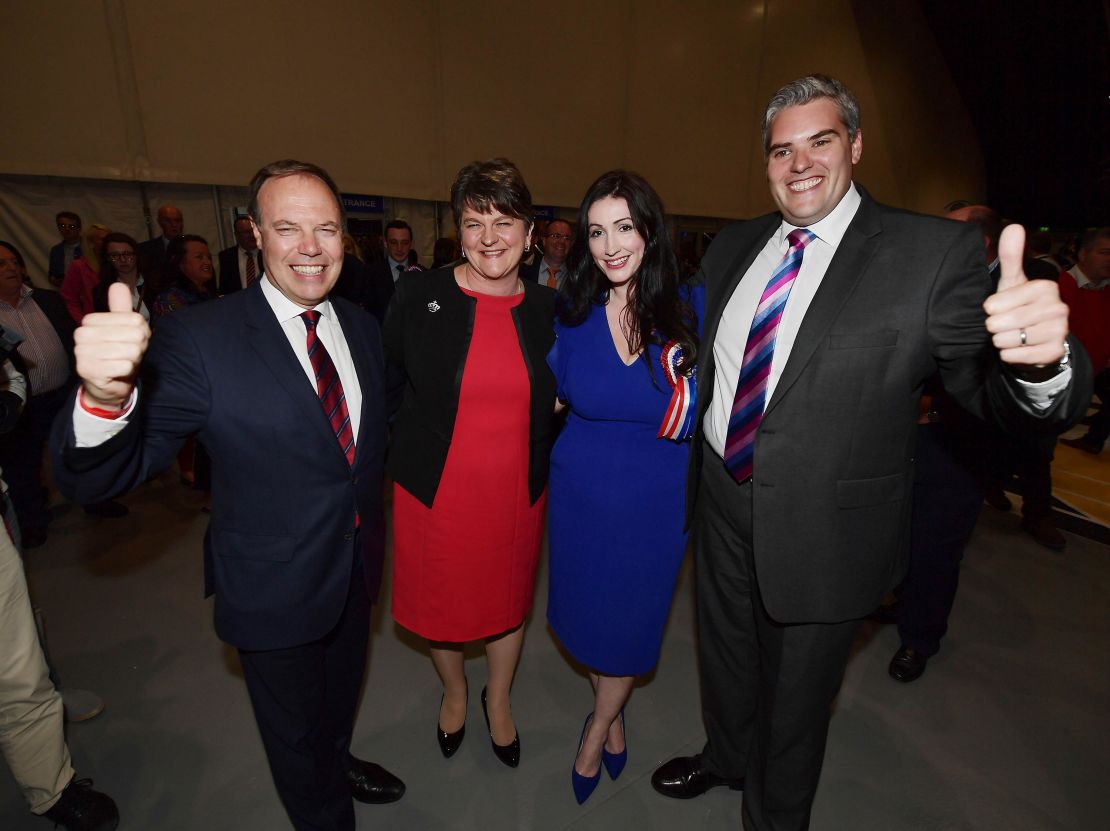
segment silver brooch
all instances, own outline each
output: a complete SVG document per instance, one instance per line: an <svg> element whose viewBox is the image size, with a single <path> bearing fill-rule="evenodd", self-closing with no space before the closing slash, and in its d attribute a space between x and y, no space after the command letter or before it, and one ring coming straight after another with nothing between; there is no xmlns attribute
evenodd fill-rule
<svg viewBox="0 0 1110 831"><path fill-rule="evenodd" d="M439 310L440 306L436 300L434 300L427 304L428 311L433 313Z"/></svg>

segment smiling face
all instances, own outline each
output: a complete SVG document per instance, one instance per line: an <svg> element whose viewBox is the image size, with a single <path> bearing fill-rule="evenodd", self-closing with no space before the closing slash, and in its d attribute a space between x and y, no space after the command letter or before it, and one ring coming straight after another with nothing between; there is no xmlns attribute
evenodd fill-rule
<svg viewBox="0 0 1110 831"><path fill-rule="evenodd" d="M466 258L467 267L481 279L494 281L508 278L515 280L530 229L522 219L501 213L496 209L490 213L480 213L467 205L460 217L460 243Z"/></svg>
<svg viewBox="0 0 1110 831"><path fill-rule="evenodd" d="M556 219L549 222L544 237L544 255L546 260L553 265L561 266L566 260L571 245L573 241L573 230L570 224L563 220Z"/></svg>
<svg viewBox="0 0 1110 831"><path fill-rule="evenodd" d="M614 287L627 284L638 270L643 260L646 242L634 226L627 202L624 198L609 196L595 202L588 208L588 225L587 232L590 251L596 265Z"/></svg>
<svg viewBox="0 0 1110 831"><path fill-rule="evenodd" d="M821 220L833 210L851 185L853 166L859 162L862 152L862 134L858 131L854 139L850 141L836 105L831 99L821 98L809 103L786 108L776 116L771 126L767 172L772 196L785 219L793 225L806 227Z"/></svg>
<svg viewBox="0 0 1110 831"><path fill-rule="evenodd" d="M17 304L22 285L22 271L17 258L15 252L3 245L0 245L0 298L14 307Z"/></svg>
<svg viewBox="0 0 1110 831"><path fill-rule="evenodd" d="M210 282L214 275L211 255L208 247L205 243L194 241L185 242L184 252L178 267L188 280L199 288Z"/></svg>
<svg viewBox="0 0 1110 831"><path fill-rule="evenodd" d="M266 266L266 277L284 296L302 308L312 309L325 299L338 278L343 264L342 232L340 207L330 188L315 177L303 173L268 179L258 192L258 209L260 226L255 225L255 235Z"/></svg>

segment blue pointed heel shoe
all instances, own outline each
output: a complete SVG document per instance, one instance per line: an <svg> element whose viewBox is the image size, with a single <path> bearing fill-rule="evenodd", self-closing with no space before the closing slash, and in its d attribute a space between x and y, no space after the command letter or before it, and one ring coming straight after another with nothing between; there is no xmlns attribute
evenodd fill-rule
<svg viewBox="0 0 1110 831"><path fill-rule="evenodd" d="M588 777L578 773L574 765L572 763L572 786L577 803L581 805L590 797L600 781L601 775L600 767L595 775ZM592 712L586 719L582 731L578 748L579 753L593 716Z"/></svg>
<svg viewBox="0 0 1110 831"><path fill-rule="evenodd" d="M622 734L625 741L625 748L620 752L616 754L610 753L603 746L602 753L602 761L606 771L612 780L616 780L620 775L627 763L627 736L625 727L624 711L622 707L619 717L621 725Z"/></svg>

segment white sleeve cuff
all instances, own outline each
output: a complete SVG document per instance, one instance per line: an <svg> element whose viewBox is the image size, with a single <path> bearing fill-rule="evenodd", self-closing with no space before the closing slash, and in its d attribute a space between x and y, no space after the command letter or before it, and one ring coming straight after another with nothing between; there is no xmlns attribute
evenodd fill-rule
<svg viewBox="0 0 1110 831"><path fill-rule="evenodd" d="M122 413L118 418L110 419L101 417L87 411L80 403L80 390L75 399L73 414L73 424L75 439L75 446L79 448L96 447L106 442L127 427L130 415L138 401L138 391L136 387L123 408Z"/></svg>

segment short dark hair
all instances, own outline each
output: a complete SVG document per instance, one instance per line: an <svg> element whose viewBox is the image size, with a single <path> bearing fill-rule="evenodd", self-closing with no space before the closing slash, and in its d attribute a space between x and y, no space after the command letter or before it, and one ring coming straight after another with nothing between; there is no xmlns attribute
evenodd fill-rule
<svg viewBox="0 0 1110 831"><path fill-rule="evenodd" d="M546 233L550 233L550 225L558 222L567 225L571 232L571 236L576 235L576 229L573 221L557 217L556 218L550 219L547 224Z"/></svg>
<svg viewBox="0 0 1110 831"><path fill-rule="evenodd" d="M987 206L975 205L967 207L968 215L966 221L976 223L981 229L984 236L989 239L992 245L997 245L1004 226L1004 222L1001 216L995 211Z"/></svg>
<svg viewBox="0 0 1110 831"><path fill-rule="evenodd" d="M1110 238L1110 226L1089 229L1081 235L1077 248L1078 251L1088 251L1094 248L1099 240L1105 238Z"/></svg>
<svg viewBox="0 0 1110 831"><path fill-rule="evenodd" d="M521 219L529 229L533 224L533 211L531 194L520 171L514 163L507 159L500 157L484 161L475 161L463 167L457 175L451 189L451 202L456 228L461 227L461 215L467 207L484 214L496 210L506 215Z"/></svg>
<svg viewBox="0 0 1110 831"><path fill-rule="evenodd" d="M832 100L838 109L841 121L846 129L849 141L854 141L860 129L860 115L858 101L853 93L839 80L823 74L815 74L800 78L782 87L772 96L765 110L762 123L762 137L765 157L769 154L771 128L773 121L778 114L789 107L804 105L823 98Z"/></svg>
<svg viewBox="0 0 1110 831"><path fill-rule="evenodd" d="M166 254L164 273L162 282L164 287L168 288L180 281L187 280L180 268L180 264L185 255L187 243L198 242L208 247L207 241L204 237L194 234L185 234L172 239L166 247Z"/></svg>
<svg viewBox="0 0 1110 831"><path fill-rule="evenodd" d="M388 222L383 231L383 237L390 229L403 230L408 232L410 240L414 239L412 229L406 221L398 219Z"/></svg>
<svg viewBox="0 0 1110 831"><path fill-rule="evenodd" d="M15 258L20 268L25 268L25 262L19 250L13 244L3 240L0 240L0 246L8 249Z"/></svg>
<svg viewBox="0 0 1110 831"><path fill-rule="evenodd" d="M56 224L60 223L63 218L69 218L74 220L79 227L82 224L80 216L73 212L69 211L61 211L56 214L55 220Z"/></svg>
<svg viewBox="0 0 1110 831"><path fill-rule="evenodd" d="M306 175L316 178L326 185L335 198L339 208L341 223L344 218L343 204L340 192L334 181L324 169L314 164L290 159L286 159L273 162L263 167L253 176L249 186L250 190L248 206L248 211L255 224L261 226L258 202L259 191L266 181L275 178L282 178L294 175Z"/></svg>
<svg viewBox="0 0 1110 831"><path fill-rule="evenodd" d="M251 216L245 215L239 215L234 218L233 223L233 231L240 221L245 221L250 223L252 220Z"/></svg>

